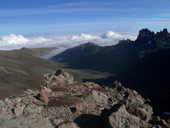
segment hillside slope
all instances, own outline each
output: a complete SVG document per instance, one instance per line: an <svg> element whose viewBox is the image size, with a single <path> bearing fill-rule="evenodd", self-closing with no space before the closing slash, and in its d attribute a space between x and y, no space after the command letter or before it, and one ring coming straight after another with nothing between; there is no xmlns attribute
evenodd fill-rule
<svg viewBox="0 0 170 128"><path fill-rule="evenodd" d="M67 50L62 53L57 55L52 58L53 61L58 60L58 58L61 58L62 62L68 62L70 67L70 68L87 69L85 68L89 69L101 71L117 72L119 69L123 69L125 68L133 62L136 55L135 51L134 51L132 46L131 48L131 44L126 41L121 41L118 45L112 46L102 47L92 43L83 44L74 48L70 49Z"/></svg>
<svg viewBox="0 0 170 128"><path fill-rule="evenodd" d="M35 56L42 55L48 51L52 50L54 48L50 48L44 49L46 48L40 49L42 48L36 49L28 49L24 48L20 50L6 51L0 51L0 98L2 98L8 96L15 95L24 90L27 88L36 88L45 81L43 79L43 74L46 73L52 73L56 70L57 66L54 64L47 61L41 59Z"/></svg>

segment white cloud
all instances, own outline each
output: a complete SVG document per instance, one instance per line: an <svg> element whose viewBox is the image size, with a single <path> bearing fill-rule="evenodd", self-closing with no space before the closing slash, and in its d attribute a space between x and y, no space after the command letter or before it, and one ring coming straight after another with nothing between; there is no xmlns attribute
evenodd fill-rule
<svg viewBox="0 0 170 128"><path fill-rule="evenodd" d="M8 50L19 49L23 47L38 47L38 44L40 44L40 47L44 41L45 42L51 41L50 39L46 39L42 37L32 38L27 38L21 35L9 34L11 35L1 36L0 37L0 50Z"/></svg>
<svg viewBox="0 0 170 128"><path fill-rule="evenodd" d="M74 35L70 38L75 41L80 41L84 40L84 41L88 40L92 40L99 39L99 36L89 35L91 34L85 34L83 33L79 35Z"/></svg>
<svg viewBox="0 0 170 128"><path fill-rule="evenodd" d="M11 34L7 36L1 36L0 39L0 46L13 45L25 44L30 41L28 40L30 39L28 39L21 35L17 35Z"/></svg>
<svg viewBox="0 0 170 128"><path fill-rule="evenodd" d="M123 35L116 33L112 31L106 31L108 32L104 33L102 37L105 38L109 38L118 39L122 39L123 37Z"/></svg>
<svg viewBox="0 0 170 128"><path fill-rule="evenodd" d="M43 37L42 36L36 37L25 37L21 35L16 35L12 34L4 36L0 36L0 50L8 50L19 49L23 47L33 48L38 47L56 47L60 49L57 51L56 49L56 53L58 53L59 50L61 52L66 49L69 48L85 43L89 42L93 42L101 46L105 46L114 45L118 43L120 41L118 40L127 39L135 40L136 37L127 35L120 34L112 31L108 31L102 35L98 35L86 34L83 33L79 35L75 35L61 36L56 35ZM54 55L54 52L53 53Z"/></svg>
<svg viewBox="0 0 170 128"><path fill-rule="evenodd" d="M53 41L51 39L47 39L42 37L38 37L34 39L33 38L32 42L39 43Z"/></svg>

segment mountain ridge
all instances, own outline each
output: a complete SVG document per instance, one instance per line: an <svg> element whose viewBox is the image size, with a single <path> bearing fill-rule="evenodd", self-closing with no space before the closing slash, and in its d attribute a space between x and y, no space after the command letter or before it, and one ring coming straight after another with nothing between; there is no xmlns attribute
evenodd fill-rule
<svg viewBox="0 0 170 128"><path fill-rule="evenodd" d="M76 69L90 69L105 72L110 72L116 75L107 80L105 80L105 84L107 82L111 83L115 80L121 81L125 86L136 90L142 94L142 96L149 98L153 101L153 104L156 104L160 108L168 111L168 108L170 108L170 104L166 102L168 100L170 100L170 95L163 96L162 93L168 94L170 87L169 88L170 81L168 78L168 73L170 72L169 67L170 63L168 58L170 57L169 50L170 52L170 34L166 28L161 31L156 33L147 29L143 29L139 31L139 35L135 41L127 40L121 40L117 45L101 47L95 54L91 54L92 50L87 47L84 51L80 50L80 46L76 46L76 51L74 48L67 50L62 53L55 56L51 58L54 62L57 57L62 58L62 62L69 62L69 68ZM164 84L162 86L161 84L162 79ZM166 97L166 101L165 101L163 97ZM153 87L156 91L154 93ZM99 82L103 82L100 79ZM157 99L153 97L159 97ZM155 66L158 64L160 66ZM75 52L74 54L71 53ZM86 46L86 44L83 45ZM158 103L161 102L161 104ZM76 56L75 55L76 52Z"/></svg>

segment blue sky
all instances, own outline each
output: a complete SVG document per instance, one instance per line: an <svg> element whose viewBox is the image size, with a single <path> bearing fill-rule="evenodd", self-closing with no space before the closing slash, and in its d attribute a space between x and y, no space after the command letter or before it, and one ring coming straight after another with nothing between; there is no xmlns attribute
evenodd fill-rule
<svg viewBox="0 0 170 128"><path fill-rule="evenodd" d="M31 35L52 34L66 34L89 33L101 33L110 30L115 31L121 33L125 33L136 34L142 28L148 28L154 31L158 31L164 28L170 28L170 0L0 0L0 35L13 34Z"/></svg>

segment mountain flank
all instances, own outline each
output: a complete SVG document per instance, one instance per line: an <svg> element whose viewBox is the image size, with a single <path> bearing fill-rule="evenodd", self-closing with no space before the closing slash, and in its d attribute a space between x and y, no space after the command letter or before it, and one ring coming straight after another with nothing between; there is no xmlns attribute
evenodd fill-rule
<svg viewBox="0 0 170 128"><path fill-rule="evenodd" d="M85 79L88 81L94 81L100 84L103 84L112 85L113 81L117 80L124 84L125 86L136 90L142 94L146 98L150 98L153 104L160 108L164 111L169 111L170 105L169 100L170 102L170 94L169 96L170 88L170 78L169 80L170 66L169 68L170 62L169 60L170 56L170 34L166 28L161 31L156 33L147 29L140 30L137 38L135 41L127 40L121 40L118 44L111 46L102 47L97 45L93 43L89 43L80 45L74 48L69 49L57 55L50 59L54 61L61 57L61 61L69 64L68 68L75 69L86 69L99 71L104 72L108 72L115 75L111 77L106 79Z"/></svg>
<svg viewBox="0 0 170 128"><path fill-rule="evenodd" d="M4 98L7 96L13 96L19 93L28 88L36 88L45 81L42 74L47 73L53 73L57 67L56 65L52 63L41 59L37 57L45 54L55 48L42 48L30 49L24 48L20 50L6 51L0 51L0 98Z"/></svg>

